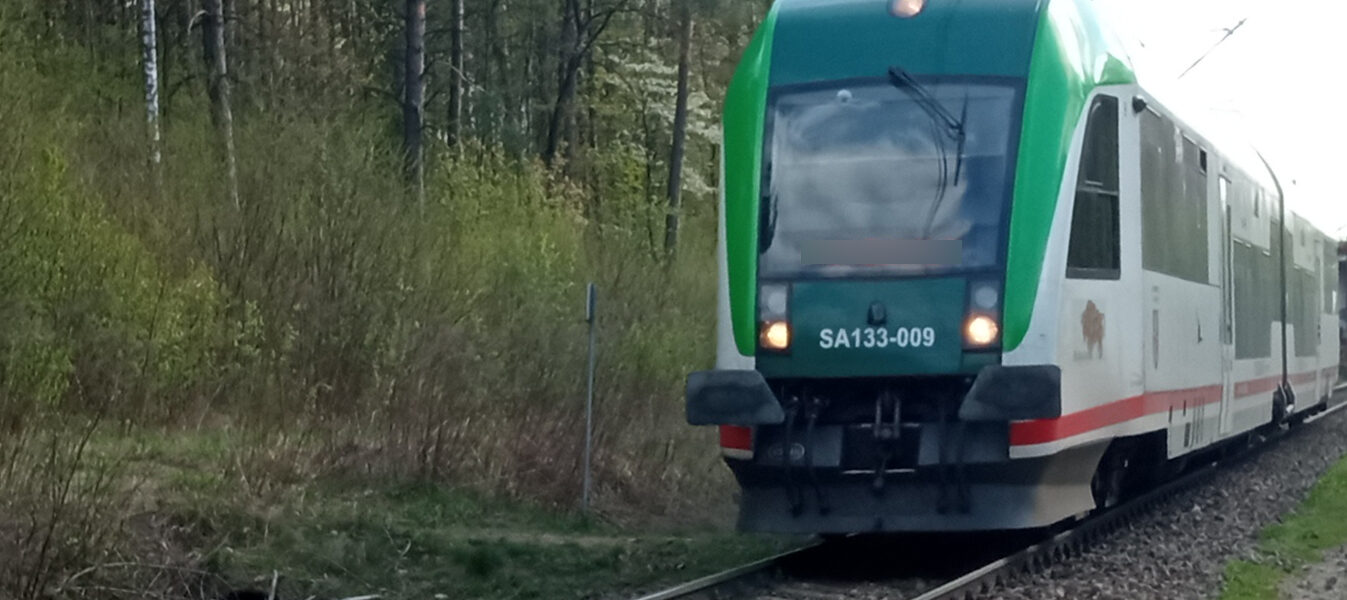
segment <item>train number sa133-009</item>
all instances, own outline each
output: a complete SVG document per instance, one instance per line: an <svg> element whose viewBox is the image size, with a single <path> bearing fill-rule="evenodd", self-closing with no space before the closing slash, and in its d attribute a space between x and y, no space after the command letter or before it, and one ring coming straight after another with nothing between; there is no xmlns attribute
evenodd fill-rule
<svg viewBox="0 0 1347 600"><path fill-rule="evenodd" d="M868 328L855 328L821 329L819 336L819 346L823 349L856 348L887 348L891 346L899 348L932 348L936 342L936 331L930 327L901 327L891 330L884 328L866 327Z"/></svg>

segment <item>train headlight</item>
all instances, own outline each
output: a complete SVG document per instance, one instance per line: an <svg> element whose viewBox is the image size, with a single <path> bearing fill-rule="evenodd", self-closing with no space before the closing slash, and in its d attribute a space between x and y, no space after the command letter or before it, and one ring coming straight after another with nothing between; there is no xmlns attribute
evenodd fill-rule
<svg viewBox="0 0 1347 600"><path fill-rule="evenodd" d="M976 315L968 320L964 329L965 339L969 345L979 347L988 346L997 341L1000 332L999 327L995 320L985 315Z"/></svg>
<svg viewBox="0 0 1347 600"><path fill-rule="evenodd" d="M790 346L791 336L790 326L785 321L771 321L763 323L760 330L759 343L763 349L780 352L788 350Z"/></svg>
<svg viewBox="0 0 1347 600"><path fill-rule="evenodd" d="M895 16L902 18L911 18L917 16L924 8L925 4L925 0L893 0L890 6L890 12Z"/></svg>
<svg viewBox="0 0 1347 600"><path fill-rule="evenodd" d="M760 287L759 294L759 321L784 320L788 317L789 301L789 287L784 284L765 284Z"/></svg>
<svg viewBox="0 0 1347 600"><path fill-rule="evenodd" d="M976 285L972 288L970 299L972 306L976 309L984 311L991 311L995 310L999 307L1000 299L1000 292L997 285L990 283L981 283Z"/></svg>

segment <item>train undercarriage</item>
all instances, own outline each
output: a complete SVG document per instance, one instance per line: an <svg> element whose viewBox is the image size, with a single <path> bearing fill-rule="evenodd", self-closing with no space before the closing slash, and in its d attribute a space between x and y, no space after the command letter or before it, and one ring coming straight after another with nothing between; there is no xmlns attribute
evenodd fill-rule
<svg viewBox="0 0 1347 600"><path fill-rule="evenodd" d="M1214 453L1245 447L1265 432L1255 431L1178 458L1168 459L1164 431L1098 440L1041 456L1010 458L1010 421L981 419L968 408L971 384L967 377L927 377L887 380L780 381L769 384L783 411L780 424L743 428L739 452L727 452L727 460L742 489L740 527L749 531L834 534L905 531L976 531L1041 528L1107 508L1175 476ZM1298 422L1314 410L1269 417L1269 423Z"/></svg>

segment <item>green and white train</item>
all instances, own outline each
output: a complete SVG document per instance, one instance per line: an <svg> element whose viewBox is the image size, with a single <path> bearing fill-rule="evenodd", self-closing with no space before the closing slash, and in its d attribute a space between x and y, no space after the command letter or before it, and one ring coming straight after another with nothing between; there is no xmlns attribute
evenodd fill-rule
<svg viewBox="0 0 1347 600"><path fill-rule="evenodd" d="M692 425L718 425L723 456L742 487L740 525L745 530L820 533L1023 529L1048 526L1102 507L1179 469L1188 458L1249 439L1258 429L1296 422L1329 403L1338 365L1336 247L1324 233L1287 209L1276 176L1247 144L1190 120L1140 82L1125 51L1086 0L778 0L747 47L725 102L716 369L689 375L686 408Z"/></svg>

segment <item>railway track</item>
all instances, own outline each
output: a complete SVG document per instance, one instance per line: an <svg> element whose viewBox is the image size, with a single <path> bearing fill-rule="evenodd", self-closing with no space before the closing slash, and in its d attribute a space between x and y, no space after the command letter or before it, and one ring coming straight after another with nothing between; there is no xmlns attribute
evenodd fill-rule
<svg viewBox="0 0 1347 600"><path fill-rule="evenodd" d="M910 600L949 600L971 598L988 593L1008 581L1081 553L1140 514L1212 477L1223 467L1248 458L1254 454L1247 451L1212 460L1186 474L1101 514L1080 521L1049 538L1016 544L1014 549L952 577L932 579L904 574L897 579L884 575L888 580L878 587L863 580L850 582L833 577L792 576L799 566L823 558L829 553L829 547L821 542L814 542L781 554L641 597L635 600L750 598L774 600L837 598L906 598ZM1347 407L1346 402L1312 416L1304 421L1307 425ZM1303 429L1298 427L1277 432L1268 442L1274 442ZM1335 393L1347 392L1345 384L1335 389ZM1270 447L1270 443L1262 443L1254 451ZM903 560L895 559L890 564L902 564Z"/></svg>

